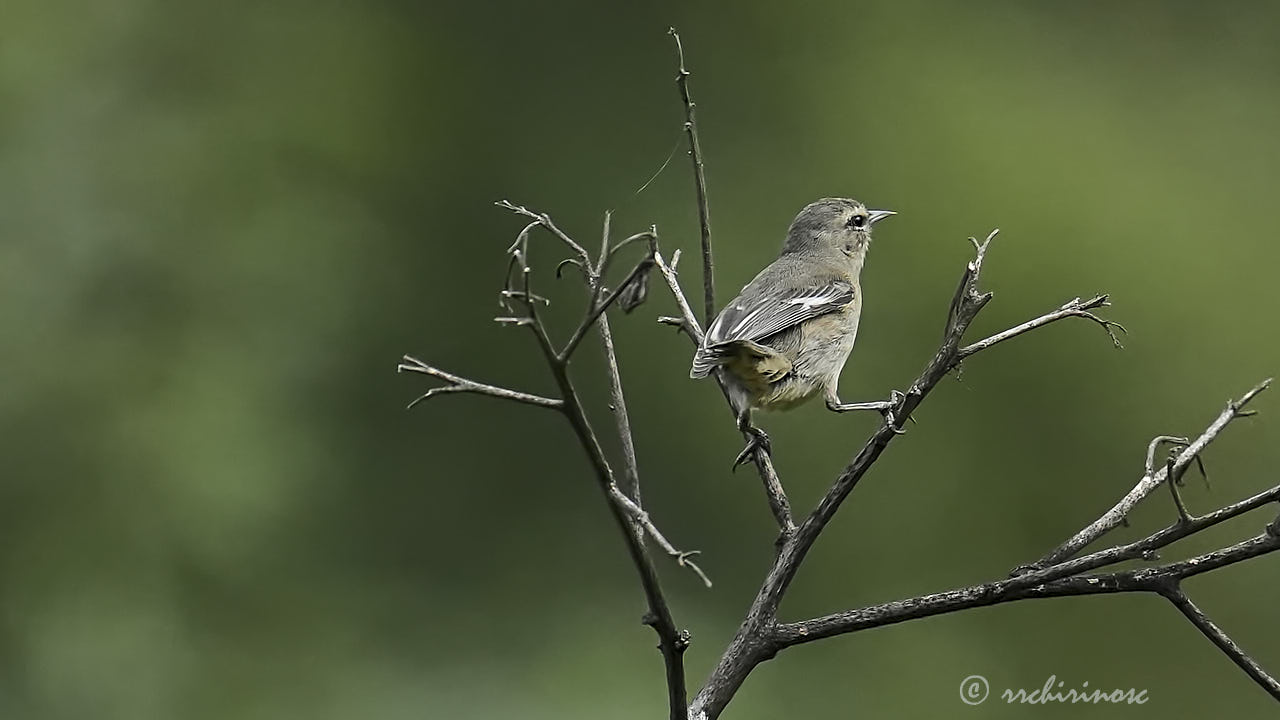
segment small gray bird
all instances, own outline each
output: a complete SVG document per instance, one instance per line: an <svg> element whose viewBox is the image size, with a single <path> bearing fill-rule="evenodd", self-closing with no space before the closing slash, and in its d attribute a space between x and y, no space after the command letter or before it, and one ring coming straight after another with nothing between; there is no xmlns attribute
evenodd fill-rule
<svg viewBox="0 0 1280 720"><path fill-rule="evenodd" d="M752 437L733 464L734 469L757 452L771 452L767 433L751 424L752 409L790 409L821 393L831 411L876 410L888 414L900 395L895 391L891 401L844 403L837 397L838 378L854 344L863 302L859 279L870 242L872 226L895 212L869 209L853 199L825 198L809 204L796 216L789 229L779 257L756 276L718 315L708 328L693 361L690 377L702 378L718 370L737 415L739 429Z"/></svg>

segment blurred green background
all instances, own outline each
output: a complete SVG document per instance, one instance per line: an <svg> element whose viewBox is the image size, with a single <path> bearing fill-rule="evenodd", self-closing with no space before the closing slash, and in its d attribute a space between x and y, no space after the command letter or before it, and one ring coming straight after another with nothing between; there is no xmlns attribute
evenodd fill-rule
<svg viewBox="0 0 1280 720"><path fill-rule="evenodd" d="M554 415L485 398L451 395L405 412L427 379L393 372L402 352L481 379L542 393L554 392L527 334L492 324L505 250L521 223L490 204L503 197L551 212L563 228L593 246L607 207L620 234L658 224L666 250L684 249L686 284L694 291L698 225L684 156L637 194L681 138L668 24L683 31L705 149L722 301L774 256L788 221L810 199L845 194L901 213L881 226L863 283L868 297L859 343L841 384L846 400L878 399L910 382L932 353L972 236L1001 227L984 275L995 295L974 333L994 332L1078 296L1108 290L1131 334L1119 352L1088 322L1066 322L986 353L938 388L817 545L783 608L788 619L996 578L1064 539L1132 486L1152 435L1198 433L1228 400L1278 369L1275 196L1280 180L1279 9L1259 3L771 3L699 4L17 1L0 8L0 438L0 718L649 718L665 716L661 664L622 545L569 431ZM753 674L725 717L1076 717L1079 707L962 706L960 679L981 673L994 689L1039 687L1051 673L1071 685L1148 689L1148 705L1088 708L1095 717L1259 717L1275 705L1159 597L1116 596L1024 602L896 626L789 650ZM727 471L740 443L713 384L687 380L688 343L652 319L673 309L658 291L637 314L614 319L649 509L676 544L702 550L714 590L662 563L677 620L693 632L689 682L699 684L734 629L770 560L774 528L755 478ZM797 512L809 508L877 422L869 416L834 416L818 405L763 419ZM1192 596L1271 671L1280 671L1278 558L1266 557L1190 583ZM1191 510L1200 512L1276 483L1278 398L1263 394L1258 417L1234 426L1206 455L1213 487L1188 482ZM540 241L533 258L564 322L582 293L547 273L559 254ZM1165 553L1171 558L1255 534L1271 516L1259 513ZM1167 496L1156 494L1115 539L1139 537L1173 518ZM598 350L589 342L576 371L605 430Z"/></svg>

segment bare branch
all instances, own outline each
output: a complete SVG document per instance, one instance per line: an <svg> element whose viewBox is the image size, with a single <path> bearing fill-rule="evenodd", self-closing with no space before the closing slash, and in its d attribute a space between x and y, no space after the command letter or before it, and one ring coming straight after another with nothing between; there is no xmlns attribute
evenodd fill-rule
<svg viewBox="0 0 1280 720"><path fill-rule="evenodd" d="M625 490L615 484L610 490L612 499L623 506L630 516L658 545L679 566L688 568L697 575L709 589L712 585L711 580L701 568L691 560L699 551L680 551L671 544L654 524L648 514L640 505L640 488L636 452L616 358L616 354L606 313L600 316L598 325L605 354L610 383L610 409L615 419L626 468L624 479L627 485Z"/></svg>
<svg viewBox="0 0 1280 720"><path fill-rule="evenodd" d="M961 348L957 354L958 360L962 360L976 353L999 343L1061 319L1072 317L1082 317L1098 323L1108 334L1116 348L1123 347L1114 331L1115 329L1126 332L1123 326L1116 322L1100 318L1088 310L1109 305L1108 295L1103 294L1083 302L1078 298L1073 299L1056 310Z"/></svg>
<svg viewBox="0 0 1280 720"><path fill-rule="evenodd" d="M538 309L538 303L532 299L538 296L531 289L531 268L528 262L529 252L528 246L530 234L533 228L543 223L539 221L525 226L517 236L516 240L508 250L510 257L503 289L500 295L504 306L509 299L522 305L526 316L519 318L494 318L500 322L512 321L515 325L529 327L545 360L552 366L560 364L546 328L541 320ZM518 290L512 291L512 273L518 270L519 274L515 282L519 285ZM520 208L524 214L529 214L527 210ZM546 223L550 224L550 219L546 218Z"/></svg>
<svg viewBox="0 0 1280 720"><path fill-rule="evenodd" d="M660 584L657 571L643 541L646 533L680 566L688 568L709 586L706 574L689 558L696 553L679 551L662 535L639 504L639 484L635 453L614 349L605 311L652 261L646 256L618 287L601 300L602 277L613 251L608 246L608 215L602 240L602 256L594 266L587 251L552 222L549 216L501 200L496 205L534 220L520 232L509 250L510 259L499 303L513 314L497 321L530 328L564 399L551 399L475 382L435 368L406 355L399 370L429 374L451 384L427 391L420 400L444 393L474 392L562 410L588 457L640 579L649 609L643 621L656 631L666 670L671 720L687 720L687 700L683 656L690 640L687 632L677 629ZM553 233L575 256L557 265L557 276L566 263L579 267L587 283L589 302L579 325L561 353L554 349L537 307L548 301L531 290L528 235L538 225ZM568 358L592 325L598 324L609 367L614 416L624 451L629 496L620 489L568 372ZM621 242L619 247L648 236L656 253L656 234L645 233Z"/></svg>
<svg viewBox="0 0 1280 720"><path fill-rule="evenodd" d="M1170 584L1192 576L1245 561L1280 549L1280 538L1265 533L1231 546L1175 563L1108 574L1075 576L1029 585L1024 577L996 581L954 590L829 615L804 621L778 624L771 634L769 650L775 653L783 648L834 636L910 620L1025 599L1143 591L1162 594Z"/></svg>
<svg viewBox="0 0 1280 720"><path fill-rule="evenodd" d="M617 489L616 480L582 406L565 365L552 363L552 371L565 399L566 415L593 467L599 484L609 502L609 507L626 541L628 552L639 575L649 609L644 622L654 628L659 638L659 648L663 655L668 688L670 720L687 720L687 693L683 657L689 643L688 633L677 628L661 587L657 571L638 533L633 531L633 519L626 504L618 500L627 498ZM682 564L688 565L687 557Z"/></svg>
<svg viewBox="0 0 1280 720"><path fill-rule="evenodd" d="M775 624L778 606L812 546L849 494L889 444L901 431L901 424L919 405L928 394L962 359L960 344L967 329L993 295L978 288L983 263L990 244L999 231L992 231L982 243L970 237L976 255L966 266L948 313L942 345L887 418L840 474L816 507L794 533L784 538L774 562L735 638L692 704L695 718L702 712L708 718L717 717L753 668L776 652L776 647L767 640ZM1030 327L993 336L994 340L971 350L970 355L1004 340L1052 322L1045 320Z"/></svg>
<svg viewBox="0 0 1280 720"><path fill-rule="evenodd" d="M1269 674L1193 603L1181 589L1180 585L1176 585L1162 593L1197 629L1226 655L1252 679L1275 699L1280 701L1280 683Z"/></svg>
<svg viewBox="0 0 1280 720"><path fill-rule="evenodd" d="M703 332L680 286L675 268L680 256L680 251L676 250L670 265L665 262L660 253L655 251L653 255L655 263L671 291L681 312L681 316L677 318L667 317L659 318L659 322L676 326L685 332L695 345L701 344L703 337Z"/></svg>
<svg viewBox="0 0 1280 720"><path fill-rule="evenodd" d="M1060 594L1088 594L1080 591L1095 587L1102 591L1114 591L1118 584L1137 585L1140 578L1142 586L1131 588L1162 592L1167 581L1196 575L1279 549L1280 545L1264 540L1269 536L1273 542L1280 533L1269 533L1230 547L1177 563L1107 576L1080 576L1085 572L1128 560L1153 557L1155 550L1255 509L1280 500L1280 485L1187 523L1175 523L1137 542L1104 550L1057 565L1008 579L830 615L799 622L780 624L776 636L778 648L897 622L1030 597L1048 597L1046 588L1058 588ZM1111 579L1119 576L1129 580ZM1063 583L1069 577L1073 582Z"/></svg>
<svg viewBox="0 0 1280 720"><path fill-rule="evenodd" d="M788 538L796 529L789 501L771 459L767 453L754 453L753 461L765 491L767 502L780 530L780 541ZM652 254L653 261L666 282L682 314L680 318L664 317L658 321L681 328L695 345L701 344L703 332L681 288L674 267L679 258L678 250L669 266L654 246ZM729 395L722 379L717 372L715 378L728 403ZM728 406L732 413L732 406Z"/></svg>
<svg viewBox="0 0 1280 720"><path fill-rule="evenodd" d="M712 582L702 569L689 558L700 555L700 551L680 551L671 544L654 524L646 511L615 487L612 491L615 493L614 500L619 503L640 528L652 538L660 548L680 566L687 567L699 577L707 588L712 588Z"/></svg>
<svg viewBox="0 0 1280 720"><path fill-rule="evenodd" d="M597 325L606 359L606 365L610 386L610 409L614 417L625 463L625 487L613 486L610 491L614 501L622 504L636 523L657 543L660 548L680 566L690 568L709 589L713 585L705 572L690 559L699 551L681 551L675 548L658 529L641 506L637 456L619 370L607 312L602 312L599 316ZM606 213L602 234L602 252L606 254L601 260L598 266L602 272L607 264L608 253L615 252L635 239L649 238L653 244L651 252L656 253L656 231L634 235L609 250L610 214Z"/></svg>
<svg viewBox="0 0 1280 720"><path fill-rule="evenodd" d="M1190 444L1189 439L1182 436L1158 435L1149 443L1146 457L1145 470L1145 474L1149 476L1155 472L1155 455L1161 445L1167 443L1175 446L1186 446Z"/></svg>
<svg viewBox="0 0 1280 720"><path fill-rule="evenodd" d="M612 210L607 210L604 214L600 252L597 258L597 262L595 274L598 278L604 274L605 266L610 256L610 241Z"/></svg>
<svg viewBox="0 0 1280 720"><path fill-rule="evenodd" d="M580 261L574 258L563 258L557 265L555 269L555 275L557 279L561 278L564 267L571 265L577 267L580 272L586 277L588 273Z"/></svg>
<svg viewBox="0 0 1280 720"><path fill-rule="evenodd" d="M590 257L586 250L558 227L546 213L537 213L523 206L516 205L504 199L493 203L497 206L534 220L536 225L540 225L549 231L571 250L584 268L591 268Z"/></svg>
<svg viewBox="0 0 1280 720"><path fill-rule="evenodd" d="M691 98L688 83L689 73L685 66L683 47L678 33L673 26L669 31L675 42L678 59L678 72L676 80L685 111L685 129L694 175L700 225L701 247L703 263L704 301L704 323L709 327L715 316L714 264L712 253L710 224L704 165L697 131L695 105Z"/></svg>
<svg viewBox="0 0 1280 720"><path fill-rule="evenodd" d="M1168 478L1166 469L1159 472L1147 472L1126 496L1100 517L1059 546L1028 567L1041 568L1056 564L1073 556L1084 547L1119 525L1137 504ZM1271 379L1267 379L1246 392L1240 399L1228 402L1227 406L1203 432L1179 454L1172 467L1176 473L1180 473L1236 418L1246 416L1245 406L1271 383ZM1153 450L1149 447L1148 456L1153 455Z"/></svg>
<svg viewBox="0 0 1280 720"><path fill-rule="evenodd" d="M598 298L603 278L597 278L594 283L591 301L593 303L558 355L561 362L568 360L593 323L602 317L604 313L626 290L631 283L637 282L639 277L653 266L653 260L647 255L638 262L619 285L608 293L602 300Z"/></svg>
<svg viewBox="0 0 1280 720"><path fill-rule="evenodd" d="M638 462L615 349L607 313L600 315L598 329L606 361L606 367L610 388L610 410L614 418L620 443L622 447L625 472L621 488L622 494L639 508L640 494ZM597 278L602 273L609 252L611 213L605 212L602 231L601 252L597 267Z"/></svg>
<svg viewBox="0 0 1280 720"><path fill-rule="evenodd" d="M768 638L757 645L759 659L767 659L785 647L902 621L1027 598L1137 591L1157 592L1173 602L1216 645L1275 698L1278 683L1191 603L1179 586L1183 579L1218 569L1280 549L1280 517L1268 527L1266 533L1237 544L1185 560L1164 565L1102 575L1080 574L1128 560L1155 558L1157 549L1280 499L1280 485L1198 518L1187 513L1176 493L1175 458L1171 457L1164 471L1179 506L1179 520L1139 541L1044 567L1029 566L1010 579L834 614L804 621L763 626ZM1162 441L1186 446L1186 438L1160 436L1148 446L1148 468L1154 464L1155 449ZM1252 391L1241 401L1232 404L1236 409L1257 393ZM704 707L701 694L694 708Z"/></svg>
<svg viewBox="0 0 1280 720"><path fill-rule="evenodd" d="M405 355L402 362L397 366L397 372L414 372L428 375L443 380L449 384L442 387L432 388L408 404L410 408L423 401L440 394L453 393L471 393L491 396L540 407L562 409L563 401L478 382L439 369L409 355Z"/></svg>
<svg viewBox="0 0 1280 720"><path fill-rule="evenodd" d="M1280 500L1280 484L1269 489L1202 516L1192 518L1188 521L1178 521L1140 540L1128 544L1110 547L1042 569L1036 569L1029 565L1024 572L1013 575L1018 581L1017 587L1027 587L1095 570L1122 562L1141 559L1150 561L1158 559L1158 551L1180 540L1219 524Z"/></svg>
<svg viewBox="0 0 1280 720"><path fill-rule="evenodd" d="M605 275L613 258L622 250L634 243L642 241L656 240L657 234L656 227L651 226L650 230L634 234L617 243L609 248L605 260L601 265L601 271L597 273L601 278Z"/></svg>
<svg viewBox="0 0 1280 720"><path fill-rule="evenodd" d="M1188 511L1182 499L1179 489L1179 479L1175 473L1175 457L1171 456L1167 459L1166 468L1166 483L1170 489L1179 517L1179 522L1186 523L1192 522L1195 518Z"/></svg>

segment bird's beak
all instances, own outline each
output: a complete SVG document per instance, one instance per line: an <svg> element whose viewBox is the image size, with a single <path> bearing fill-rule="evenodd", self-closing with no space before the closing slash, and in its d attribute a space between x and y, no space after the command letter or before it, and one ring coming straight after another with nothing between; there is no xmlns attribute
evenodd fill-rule
<svg viewBox="0 0 1280 720"><path fill-rule="evenodd" d="M884 210L868 210L868 220L869 224L873 225L879 221L886 218L898 214L894 211Z"/></svg>

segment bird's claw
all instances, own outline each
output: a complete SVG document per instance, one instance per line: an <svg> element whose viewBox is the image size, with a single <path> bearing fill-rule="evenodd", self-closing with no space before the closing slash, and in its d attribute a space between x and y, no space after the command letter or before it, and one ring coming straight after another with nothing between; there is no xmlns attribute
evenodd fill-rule
<svg viewBox="0 0 1280 720"><path fill-rule="evenodd" d="M884 407L881 411L887 425L894 434L901 435L906 434L906 430L899 426L894 410L900 406L906 398L906 394L895 389L892 390L890 399L884 403ZM914 423L915 421L913 417L909 415L906 417Z"/></svg>
<svg viewBox="0 0 1280 720"><path fill-rule="evenodd" d="M747 431L751 437L744 448L737 456L731 468L731 472L735 472L738 467L747 461L755 458L760 451L766 455L771 455L771 443L767 434L763 431L756 428L752 428Z"/></svg>

